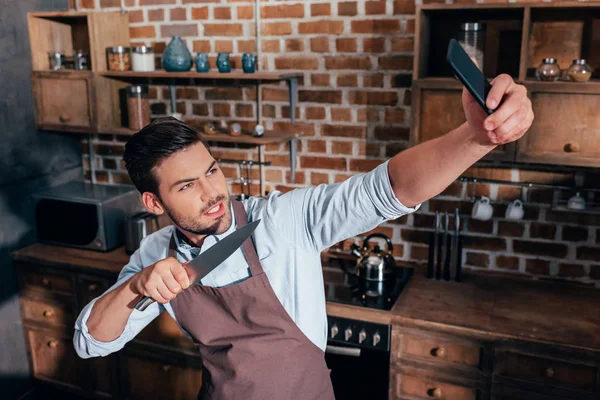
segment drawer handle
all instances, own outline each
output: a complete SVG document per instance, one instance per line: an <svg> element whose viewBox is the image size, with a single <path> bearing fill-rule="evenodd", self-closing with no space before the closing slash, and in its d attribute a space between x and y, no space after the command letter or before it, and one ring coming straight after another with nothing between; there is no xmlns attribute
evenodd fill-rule
<svg viewBox="0 0 600 400"><path fill-rule="evenodd" d="M438 398L442 398L443 394L442 390L439 388L431 388L433 389L429 389L427 393L429 397Z"/></svg>
<svg viewBox="0 0 600 400"><path fill-rule="evenodd" d="M579 145L573 143L569 143L564 146L564 151L569 153L574 152L579 152L580 149Z"/></svg>
<svg viewBox="0 0 600 400"><path fill-rule="evenodd" d="M445 357L446 353L446 351L444 347L440 347L436 348L433 348L431 351L432 356L436 357L441 358Z"/></svg>
<svg viewBox="0 0 600 400"><path fill-rule="evenodd" d="M42 285L46 287L49 287L50 285L50 280L47 278L43 278L42 281Z"/></svg>
<svg viewBox="0 0 600 400"><path fill-rule="evenodd" d="M58 341L56 340L50 340L49 342L48 340L47 346L51 348L56 348L58 345Z"/></svg>
<svg viewBox="0 0 600 400"><path fill-rule="evenodd" d="M43 315L45 318L49 318L53 316L54 314L55 313L51 310L45 310L43 311Z"/></svg>
<svg viewBox="0 0 600 400"><path fill-rule="evenodd" d="M168 372L171 368L171 366L169 365L164 365L163 364L162 369L164 372Z"/></svg>
<svg viewBox="0 0 600 400"><path fill-rule="evenodd" d="M98 285L96 284L90 284L88 287L88 291L90 292L94 292L98 289Z"/></svg>
<svg viewBox="0 0 600 400"><path fill-rule="evenodd" d="M555 373L555 371L552 367L548 367L545 372L547 377L550 378L554 377Z"/></svg>
<svg viewBox="0 0 600 400"><path fill-rule="evenodd" d="M71 117L67 115L62 114L59 116L59 120L64 123L70 121L71 119Z"/></svg>

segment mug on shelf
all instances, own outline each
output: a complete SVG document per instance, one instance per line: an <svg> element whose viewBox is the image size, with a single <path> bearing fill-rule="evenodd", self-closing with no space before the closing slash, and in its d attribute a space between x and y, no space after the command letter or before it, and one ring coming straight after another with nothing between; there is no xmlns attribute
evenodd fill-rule
<svg viewBox="0 0 600 400"><path fill-rule="evenodd" d="M493 212L493 207L489 198L484 196L477 200L474 204L472 211L472 218L480 220L488 220L492 218Z"/></svg>
<svg viewBox="0 0 600 400"><path fill-rule="evenodd" d="M506 210L505 218L507 219L514 220L519 220L523 218L524 214L524 210L523 203L521 200L517 199L512 202L509 205Z"/></svg>

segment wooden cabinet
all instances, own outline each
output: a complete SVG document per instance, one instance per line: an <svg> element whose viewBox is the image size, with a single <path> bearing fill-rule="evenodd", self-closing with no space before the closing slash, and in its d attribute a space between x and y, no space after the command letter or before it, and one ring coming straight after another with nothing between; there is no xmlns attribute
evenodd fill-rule
<svg viewBox="0 0 600 400"><path fill-rule="evenodd" d="M410 399L421 400L434 399L457 400L477 400L482 398L480 392L475 388L466 387L440 381L435 379L419 377L401 374L396 374L395 379L395 397L403 399Z"/></svg>

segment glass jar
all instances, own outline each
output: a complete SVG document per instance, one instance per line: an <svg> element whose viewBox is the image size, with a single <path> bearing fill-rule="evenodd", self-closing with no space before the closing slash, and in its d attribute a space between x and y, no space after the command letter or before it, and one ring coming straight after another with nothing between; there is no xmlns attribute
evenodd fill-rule
<svg viewBox="0 0 600 400"><path fill-rule="evenodd" d="M558 80L561 76L561 69L557 62L557 60L553 58L544 58L541 63L536 70L536 75L535 73L537 79L543 81L553 81Z"/></svg>
<svg viewBox="0 0 600 400"><path fill-rule="evenodd" d="M587 63L585 59L575 59L567 71L567 75L571 81L582 82L588 81L591 77L592 73L592 69Z"/></svg>
<svg viewBox="0 0 600 400"><path fill-rule="evenodd" d="M152 47L148 46L138 46L133 48L132 57L132 67L133 71L144 72L148 72L155 71L155 56Z"/></svg>
<svg viewBox="0 0 600 400"><path fill-rule="evenodd" d="M84 53L82 50L78 50L75 55L75 69L78 70L85 70L89 69L89 55L88 53Z"/></svg>
<svg viewBox="0 0 600 400"><path fill-rule="evenodd" d="M457 40L472 60L478 65L479 69L483 71L484 65L484 58L485 36L486 31L485 24L477 22L462 23L458 35Z"/></svg>
<svg viewBox="0 0 600 400"><path fill-rule="evenodd" d="M128 122L129 129L139 130L150 123L150 108L148 92L148 87L145 85L133 85L127 87L127 100Z"/></svg>
<svg viewBox="0 0 600 400"><path fill-rule="evenodd" d="M109 71L126 71L131 69L131 62L130 58L131 48L122 46L117 46L113 47L109 47L106 49L107 57L107 66Z"/></svg>

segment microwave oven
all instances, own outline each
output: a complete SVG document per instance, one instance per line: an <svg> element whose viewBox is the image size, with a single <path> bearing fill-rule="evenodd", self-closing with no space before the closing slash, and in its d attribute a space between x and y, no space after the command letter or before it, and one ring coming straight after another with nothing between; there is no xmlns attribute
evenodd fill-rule
<svg viewBox="0 0 600 400"><path fill-rule="evenodd" d="M41 242L100 251L108 251L124 244L125 232L125 220L131 215L137 212L142 208L141 197L134 185L119 185L95 184L82 181L72 181L33 194L37 240Z"/></svg>

